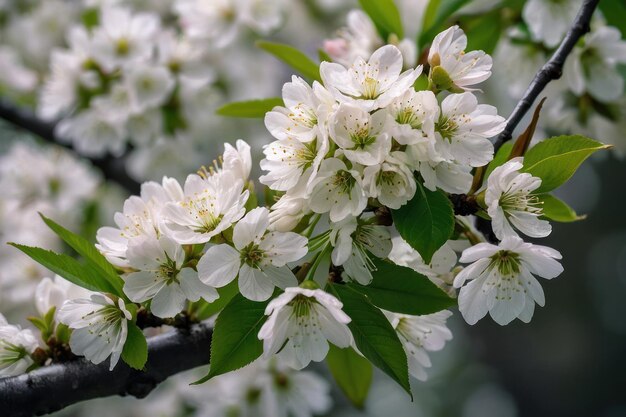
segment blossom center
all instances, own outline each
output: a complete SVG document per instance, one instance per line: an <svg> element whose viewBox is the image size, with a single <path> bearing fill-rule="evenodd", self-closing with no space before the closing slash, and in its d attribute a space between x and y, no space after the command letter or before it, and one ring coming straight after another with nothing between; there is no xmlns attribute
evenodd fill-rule
<svg viewBox="0 0 626 417"><path fill-rule="evenodd" d="M240 253L240 258L242 262L248 265L253 268L258 269L262 261L266 256L265 252L260 249L258 245L254 243L250 243L248 246L243 249Z"/></svg>
<svg viewBox="0 0 626 417"><path fill-rule="evenodd" d="M436 131L440 133L443 138L449 141L454 137L457 130L458 126L456 122L450 118L442 116L439 120L435 125Z"/></svg>
<svg viewBox="0 0 626 417"><path fill-rule="evenodd" d="M379 95L379 82L375 79L367 76L363 82L363 99L376 99Z"/></svg>
<svg viewBox="0 0 626 417"><path fill-rule="evenodd" d="M519 254L508 250L501 250L494 254L491 258L491 266L497 268L500 275L504 277L511 276L517 276L520 271L520 265Z"/></svg>
<svg viewBox="0 0 626 417"><path fill-rule="evenodd" d="M341 170L336 173L333 179L333 185L338 188L340 192L345 194L349 194L353 188L357 180L351 175L351 173L345 170Z"/></svg>

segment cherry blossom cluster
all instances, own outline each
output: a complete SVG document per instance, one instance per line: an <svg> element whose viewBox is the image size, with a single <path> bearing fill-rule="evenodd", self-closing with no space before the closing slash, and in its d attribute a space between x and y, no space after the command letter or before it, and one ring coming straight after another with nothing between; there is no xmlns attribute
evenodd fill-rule
<svg viewBox="0 0 626 417"><path fill-rule="evenodd" d="M210 90L213 74L199 51L193 48L173 31L162 27L158 14L145 12L137 13L123 7L107 7L100 10L98 25L90 30L82 26L73 26L68 33L69 49L55 50L51 57L51 73L41 93L38 112L45 119L63 118L56 128L59 136L71 141L77 150L86 155L98 156L108 152L118 155L125 151L129 137L133 145L138 147L151 145L168 135L174 136L178 129L184 129L195 120L188 116L188 106L206 96Z"/></svg>
<svg viewBox="0 0 626 417"><path fill-rule="evenodd" d="M325 287L329 279L369 286L379 258L415 269L451 293L460 286L459 309L468 322L473 324L488 312L501 325L515 319L530 320L536 302L543 306L543 293L535 275L552 279L562 271L556 250L523 242L517 232L536 238L551 233L533 194L542 180L520 171L521 163L516 158L494 170L481 194L501 244L479 243L480 235L460 216L458 220L475 239L454 238L441 248L430 263L425 263L380 213L400 208L412 199L418 189L443 190L450 193L468 193L472 182L471 169L486 165L493 157L493 147L488 138L502 131L504 120L492 106L479 104L470 89L490 75L491 59L482 52L464 52L467 39L457 26L437 35L429 56L428 91L413 88L422 71L422 66L403 71L403 54L392 44L379 48L366 60L358 56L350 67L324 61L320 68L322 82L311 85L296 77L283 88L284 105L266 113L265 124L276 140L265 147L261 168L267 173L259 178L277 200L270 208L255 205L256 193L249 178L252 165L250 148L242 139L233 146L226 143L224 154L215 165L188 176L183 185L171 178L143 184L140 196L131 196L114 218L116 226L99 229L97 249L123 274L123 292L134 305L110 294L90 293L82 298L66 300L58 309L56 319L73 330L69 343L72 350L97 364L110 357L111 369L117 364L138 306L163 319L172 318L196 303L212 303L219 299L221 290L235 281L240 295L256 303L271 300L264 311L268 318L258 332L267 359L275 356L295 370L326 358L330 343L340 348L354 346L355 339L349 327L352 318L344 312L341 300ZM426 352L440 350L452 336L445 323L451 313L446 310L420 317L383 311L407 353L410 373L423 380L431 363ZM456 250L462 250L460 263L471 263L466 269L457 265ZM47 282L41 292L52 294L53 283Z"/></svg>

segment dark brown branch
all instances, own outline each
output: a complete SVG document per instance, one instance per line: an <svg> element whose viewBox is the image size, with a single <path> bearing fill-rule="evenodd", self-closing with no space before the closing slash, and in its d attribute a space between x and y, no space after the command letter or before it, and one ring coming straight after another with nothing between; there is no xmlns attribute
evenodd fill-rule
<svg viewBox="0 0 626 417"><path fill-rule="evenodd" d="M25 110L17 108L3 100L0 100L0 118L19 128L38 136L45 141L70 149L72 148L57 137L55 133L55 123L46 122L41 120L31 113ZM126 171L124 158L106 157L101 158L88 158L94 166L101 170L105 178L122 186L132 194L138 194L140 189L139 183L130 177Z"/></svg>
<svg viewBox="0 0 626 417"><path fill-rule="evenodd" d="M534 102L539 96L548 83L561 77L566 58L567 58L580 38L590 30L590 22L593 14L600 0L585 0L566 36L552 56L543 66L535 76L522 98L518 103L508 120L507 124L503 132L498 136L494 146L496 151L507 141L511 139L514 130L529 110Z"/></svg>
<svg viewBox="0 0 626 417"><path fill-rule="evenodd" d="M150 338L148 342L149 348L148 361L144 371L133 370L120 361L113 371L109 371L108 361L99 365L95 365L83 359L44 367L24 375L0 379L0 415L14 417L27 417L50 413L79 402L91 399L116 395L144 398L160 383L174 374L209 363L212 328L204 323L191 326L188 330L176 329L168 333Z"/></svg>

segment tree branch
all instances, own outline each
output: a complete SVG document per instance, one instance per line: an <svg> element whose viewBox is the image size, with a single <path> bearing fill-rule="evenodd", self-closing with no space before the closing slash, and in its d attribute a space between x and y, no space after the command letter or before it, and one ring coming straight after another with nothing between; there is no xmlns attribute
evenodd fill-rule
<svg viewBox="0 0 626 417"><path fill-rule="evenodd" d="M120 361L113 371L109 371L109 361L96 366L82 358L71 362L44 367L24 375L0 379L0 414L4 416L19 417L27 417L46 414L59 410L72 404L91 399L116 395L131 395L138 398L144 398L160 383L174 374L209 363L212 328L205 322L186 329L176 329L168 333L150 338L148 342L149 350L148 360L144 371L134 370Z"/></svg>
<svg viewBox="0 0 626 417"><path fill-rule="evenodd" d="M585 0L566 36L551 57L536 74L529 86L508 119L506 127L497 138L494 144L494 153L498 151L504 143L511 139L513 132L549 82L560 78L567 58L580 38L590 30L590 22L594 12L600 0ZM493 231L491 222L477 217L476 222L477 229L484 234L487 239L493 243L497 242Z"/></svg>
<svg viewBox="0 0 626 417"><path fill-rule="evenodd" d="M590 22L593 14L600 0L585 0L574 21L568 32L556 51L548 61L537 73L524 94L522 98L518 103L509 118L506 127L497 138L494 147L496 152L505 142L511 139L514 130L528 111L549 82L560 78L562 74L565 61L580 38L590 30Z"/></svg>
<svg viewBox="0 0 626 417"><path fill-rule="evenodd" d="M73 149L63 141L58 138L55 133L55 123L46 122L41 120L31 113L25 110L17 108L3 100L0 100L0 118L15 126L38 136L45 141L70 149ZM118 184L127 190L132 194L138 194L140 190L140 184L129 176L126 171L124 157L117 158L111 157L105 157L101 158L88 158L94 166L101 170L105 178Z"/></svg>

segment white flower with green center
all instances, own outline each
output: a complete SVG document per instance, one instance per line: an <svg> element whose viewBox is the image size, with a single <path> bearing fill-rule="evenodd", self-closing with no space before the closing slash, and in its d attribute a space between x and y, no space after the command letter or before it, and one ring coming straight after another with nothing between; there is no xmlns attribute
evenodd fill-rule
<svg viewBox="0 0 626 417"><path fill-rule="evenodd" d="M575 48L573 54L566 62L564 70L564 75L569 87L576 95L582 96L586 91L595 99L601 102L613 102L621 97L624 89L624 82L617 65L626 63L626 42L617 28L611 27L600 27L585 37L584 46Z"/></svg>
<svg viewBox="0 0 626 417"><path fill-rule="evenodd" d="M543 213L541 203L538 198L533 192L541 186L541 179L528 173L519 173L523 166L522 162L523 158L515 158L495 169L488 178L487 187L485 194L485 202L488 208L488 213L492 220L493 230L498 239L502 239L507 236L518 236L516 229L528 236L536 238L548 236L552 230L549 222L539 218Z"/></svg>
<svg viewBox="0 0 626 417"><path fill-rule="evenodd" d="M203 176L192 174L187 177L184 187L184 199L180 201L167 203L162 212L163 220L162 226L163 232L181 244L201 244L207 242L227 229L245 214L245 204L249 195L249 191L244 189L244 182L231 171L222 171L213 175Z"/></svg>
<svg viewBox="0 0 626 417"><path fill-rule="evenodd" d="M351 103L367 111L371 111L385 107L394 99L402 94L411 87L422 72L422 66L401 73L403 65L403 59L402 54L398 48L392 45L387 45L380 48L373 53L367 62L358 56L349 69L337 63L322 62L320 66L320 74L326 88L341 102Z"/></svg>
<svg viewBox="0 0 626 417"><path fill-rule="evenodd" d="M198 273L192 268L185 265L185 253L182 246L166 236L162 236L158 239L148 238L131 242L127 252L127 257L131 268L138 270L125 276L124 292L132 301L141 303L151 299L150 310L155 316L164 318L173 317L185 308L187 300L194 302L202 298L208 302L212 302L218 298L218 293L214 288L204 285L198 278Z"/></svg>
<svg viewBox="0 0 626 417"><path fill-rule="evenodd" d="M404 94L395 99L385 110L387 114L387 128L391 136L399 143L403 145L413 145L419 143L430 142L434 140L434 123L438 119L440 111L438 102L435 95L430 91L416 91L412 88L407 90Z"/></svg>
<svg viewBox="0 0 626 417"><path fill-rule="evenodd" d="M428 354L429 351L439 351L443 349L446 342L452 340L452 333L445 323L452 314L449 310L444 310L433 314L418 316L413 316L383 311L391 323L399 338L407 355L410 375L424 382L427 378L426 368L430 368L432 364Z"/></svg>
<svg viewBox="0 0 626 417"><path fill-rule="evenodd" d="M140 113L152 108L159 107L167 101L176 84L175 79L171 72L165 67L152 64L138 64L130 67L128 71L124 74L126 86L129 95L133 111Z"/></svg>
<svg viewBox="0 0 626 417"><path fill-rule="evenodd" d="M322 162L317 178L312 184L312 189L309 201L309 208L316 213L329 213L331 222L338 222L351 215L358 216L365 208L367 204L367 198L363 189L361 176L359 172L352 169L348 169L345 163L339 159L335 158L329 158Z"/></svg>
<svg viewBox="0 0 626 417"><path fill-rule="evenodd" d="M330 134L334 142L343 150L343 154L351 161L368 166L381 163L389 153L391 149L391 138L385 130L386 113L379 111L372 115L358 107L344 102L339 107L330 124Z"/></svg>
<svg viewBox="0 0 626 417"><path fill-rule="evenodd" d="M269 226L269 210L263 207L259 207L252 210L235 225L232 238L234 247L227 244L222 244L210 247L200 260L197 266L200 280L206 285L216 288L223 287L239 277L238 283L241 294L248 299L255 301L264 301L271 297L275 287L284 288L297 285L297 279L286 264L300 260L308 251L306 238L293 232L272 232L267 230Z"/></svg>
<svg viewBox="0 0 626 417"><path fill-rule="evenodd" d="M25 373L34 362L30 355L39 347L37 340L30 329L22 329L18 326L8 324L4 316L0 313L0 378L19 375Z"/></svg>
<svg viewBox="0 0 626 417"><path fill-rule="evenodd" d="M359 224L356 217L350 217L339 223L331 224L330 242L334 248L331 254L331 259L334 265L344 267L344 276L363 285L368 285L373 279L371 271L377 270L370 257L370 253L380 259L386 259L392 248L391 236L387 227L373 224Z"/></svg>
<svg viewBox="0 0 626 417"><path fill-rule="evenodd" d="M322 103L335 103L328 93L318 82L314 82L313 88L300 77L293 76L291 82L284 84L282 91L282 95L285 107L277 106L265 115L265 125L269 132L278 140L296 139L302 142L310 142L324 134L320 128L318 110L323 111L325 107Z"/></svg>
<svg viewBox="0 0 626 417"><path fill-rule="evenodd" d="M93 53L99 64L109 71L126 64L133 63L150 58L153 51L155 36L160 28L159 15L152 13L141 13L133 14L129 9L121 7L104 7L100 14L100 23L93 31Z"/></svg>
<svg viewBox="0 0 626 417"><path fill-rule="evenodd" d="M435 124L435 128L437 139L435 147L437 151L446 161L474 167L484 166L493 159L493 144L487 139L500 133L506 125L506 120L497 114L497 109L491 105L478 104L477 98L471 93L466 92L461 94L451 94L444 99L441 105L441 112Z"/></svg>
<svg viewBox="0 0 626 417"><path fill-rule="evenodd" d="M435 36L429 51L428 62L431 67L429 78L432 85L439 90L450 90L455 92L476 90L469 87L486 80L491 76L492 58L483 51L476 51L464 52L467 45L467 36L458 26L454 26Z"/></svg>
<svg viewBox="0 0 626 417"><path fill-rule="evenodd" d="M342 310L343 304L335 297L319 289L308 289L297 287L292 287L270 302L265 311L269 317L259 331L258 338L263 340L265 358L278 353L280 359L293 368L300 370L307 366L311 361L319 362L325 359L329 349L328 341L341 348L346 348L352 344L352 335L347 325L351 320Z"/></svg>
<svg viewBox="0 0 626 417"><path fill-rule="evenodd" d="M320 165L324 157L328 150L328 142L320 139L316 139L310 142L303 142L292 137L270 143L264 147L265 158L260 163L261 169L269 172L259 178L260 182L277 191L291 191L299 182L303 181L305 186L314 180Z"/></svg>
<svg viewBox="0 0 626 417"><path fill-rule="evenodd" d="M78 299L66 301L57 313L58 320L73 329L70 341L70 348L74 354L83 356L94 364L99 364L110 356L110 371L114 368L120 358L127 336L128 329L127 321L132 319L132 315L127 309L122 299L118 299L117 302L102 294L94 294L88 299Z"/></svg>
<svg viewBox="0 0 626 417"><path fill-rule="evenodd" d="M364 169L364 186L370 197L375 198L383 205L393 209L398 209L412 199L416 191L416 183L414 175L406 162L406 155L401 152L392 152L383 163L373 166L369 166Z"/></svg>
<svg viewBox="0 0 626 417"><path fill-rule="evenodd" d="M556 278L564 269L558 261L562 255L554 249L544 246L530 244L515 236L506 236L498 246L487 243L481 243L464 250L459 262L473 263L465 268L455 277L454 286L461 289L458 300L460 311L467 322L472 325L489 313L498 324L505 325L517 318L527 323L531 320L536 303L543 307L545 303L544 291L534 275L549 279ZM470 284L464 285L467 280L471 280Z"/></svg>

